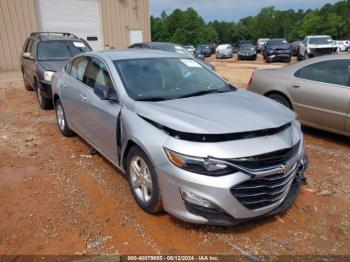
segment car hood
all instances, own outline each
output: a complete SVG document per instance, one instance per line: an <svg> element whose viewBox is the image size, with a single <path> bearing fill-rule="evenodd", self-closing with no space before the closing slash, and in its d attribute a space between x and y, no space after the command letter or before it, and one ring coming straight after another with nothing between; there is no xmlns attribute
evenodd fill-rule
<svg viewBox="0 0 350 262"><path fill-rule="evenodd" d="M211 94L181 99L177 99L158 102L151 102L135 101L135 107L136 113L142 117L177 131L198 134L222 134L260 130L280 127L292 121L295 117L294 112L271 100L244 90L238 90L232 92L217 94Z"/></svg>
<svg viewBox="0 0 350 262"><path fill-rule="evenodd" d="M38 63L45 69L45 70L50 71L56 72L62 69L66 64L69 60L57 60L53 61L42 61Z"/></svg>

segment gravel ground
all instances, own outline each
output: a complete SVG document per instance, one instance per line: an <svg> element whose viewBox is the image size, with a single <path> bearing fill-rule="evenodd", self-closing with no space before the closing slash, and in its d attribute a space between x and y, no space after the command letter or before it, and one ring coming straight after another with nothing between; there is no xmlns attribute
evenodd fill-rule
<svg viewBox="0 0 350 262"><path fill-rule="evenodd" d="M310 166L306 173L308 184L304 186L295 204L286 214L228 228L194 225L182 222L166 214L154 216L145 213L137 207L131 195L125 177L105 159L98 154L90 157L88 145L78 137L70 138L63 138L57 129L54 111L40 111L34 92L25 91L19 72L0 73L0 229L0 254L15 255L33 254L42 255L107 254L242 254L246 256L259 255L350 255L350 139L345 137L309 128L304 128L306 150L310 158ZM244 87L253 71L260 68L284 66L279 63L267 65L260 59L254 62L238 62L234 59L221 60L209 59L215 65L218 72L237 86Z"/></svg>

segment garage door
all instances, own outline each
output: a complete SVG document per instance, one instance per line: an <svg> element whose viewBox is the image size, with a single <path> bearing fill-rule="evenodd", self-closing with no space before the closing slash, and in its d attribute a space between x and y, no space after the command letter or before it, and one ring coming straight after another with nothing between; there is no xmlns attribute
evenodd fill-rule
<svg viewBox="0 0 350 262"><path fill-rule="evenodd" d="M101 29L100 8L98 0L38 0L38 13L39 27L41 31L47 31L68 32L73 33L88 41L92 48L96 50L101 50L103 47L103 43Z"/></svg>

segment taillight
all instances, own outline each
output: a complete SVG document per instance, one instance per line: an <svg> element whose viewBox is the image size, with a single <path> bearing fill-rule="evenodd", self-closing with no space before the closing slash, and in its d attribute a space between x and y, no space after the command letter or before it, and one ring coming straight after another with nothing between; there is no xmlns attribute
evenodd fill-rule
<svg viewBox="0 0 350 262"><path fill-rule="evenodd" d="M253 80L254 71L251 75L250 80L249 78L248 86L250 86L252 84Z"/></svg>

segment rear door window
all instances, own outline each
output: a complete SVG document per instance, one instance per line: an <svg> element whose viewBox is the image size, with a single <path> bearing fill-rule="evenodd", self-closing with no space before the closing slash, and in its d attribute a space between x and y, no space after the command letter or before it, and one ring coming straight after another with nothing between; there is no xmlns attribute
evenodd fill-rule
<svg viewBox="0 0 350 262"><path fill-rule="evenodd" d="M320 62L306 66L298 70L295 74L296 77L308 80L344 86L350 86L350 59L338 59L336 60L332 60Z"/></svg>
<svg viewBox="0 0 350 262"><path fill-rule="evenodd" d="M71 69L70 71L70 75L74 78L82 82L85 82L84 76L85 74L86 68L88 64L89 60L89 57L83 56L75 59L72 63Z"/></svg>

